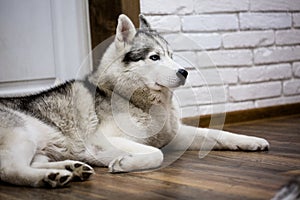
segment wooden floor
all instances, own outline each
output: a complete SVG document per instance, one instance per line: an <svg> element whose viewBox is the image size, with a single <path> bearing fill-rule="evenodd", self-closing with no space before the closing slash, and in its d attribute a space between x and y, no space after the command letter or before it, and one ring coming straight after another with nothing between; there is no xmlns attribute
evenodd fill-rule
<svg viewBox="0 0 300 200"><path fill-rule="evenodd" d="M240 199L270 199L280 187L292 177L296 175L300 175L300 115L268 119L226 126L226 130L249 135L262 136L269 140L271 147L270 151L266 152L244 152L214 151L209 153L206 157L199 159L198 152L186 152L180 159L168 166L162 169L150 172L142 172L119 174L109 174L106 168L95 168L97 174L92 177L90 181L72 183L69 187L58 189L37 189L22 187L14 187L0 182L0 199L6 200L15 199L13 200L70 199L86 200L99 199L169 199L215 199Z"/></svg>

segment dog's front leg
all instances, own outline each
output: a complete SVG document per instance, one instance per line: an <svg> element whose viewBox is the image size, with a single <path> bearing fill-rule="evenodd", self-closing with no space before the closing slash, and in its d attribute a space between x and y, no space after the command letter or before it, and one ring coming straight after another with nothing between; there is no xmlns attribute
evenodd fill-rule
<svg viewBox="0 0 300 200"><path fill-rule="evenodd" d="M107 137L107 141L108 140L113 150L109 150L106 152L113 152L114 157L103 155L103 152L101 157L111 158L105 163L109 166L109 171L113 173L120 172L125 172L143 170L156 168L162 165L163 159L163 155L160 149L138 143L124 138L118 137Z"/></svg>
<svg viewBox="0 0 300 200"><path fill-rule="evenodd" d="M182 149L188 145L190 150L241 150L250 151L267 150L269 147L269 143L264 139L256 137L236 134L224 131L211 129L202 128L198 128L190 126L181 125L177 135L173 142L173 147L177 149Z"/></svg>
<svg viewBox="0 0 300 200"><path fill-rule="evenodd" d="M109 163L109 171L114 173L115 172L124 172L140 170L150 169L159 167L163 161L163 156L162 152L158 149L153 147L137 143L123 138L117 137L112 137L108 140L113 146L119 150L123 151L123 153L114 159Z"/></svg>

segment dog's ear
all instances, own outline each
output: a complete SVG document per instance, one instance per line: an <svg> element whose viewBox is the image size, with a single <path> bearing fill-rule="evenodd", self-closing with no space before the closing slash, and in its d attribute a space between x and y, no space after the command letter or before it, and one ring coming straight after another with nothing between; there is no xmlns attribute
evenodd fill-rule
<svg viewBox="0 0 300 200"><path fill-rule="evenodd" d="M126 15L122 14L121 14L118 19L118 23L116 31L115 44L116 42L117 47L124 47L124 46L132 41L136 33L136 30L132 22Z"/></svg>
<svg viewBox="0 0 300 200"><path fill-rule="evenodd" d="M140 25L140 29L149 29L150 31L151 27L150 25L143 14L140 14L139 17Z"/></svg>

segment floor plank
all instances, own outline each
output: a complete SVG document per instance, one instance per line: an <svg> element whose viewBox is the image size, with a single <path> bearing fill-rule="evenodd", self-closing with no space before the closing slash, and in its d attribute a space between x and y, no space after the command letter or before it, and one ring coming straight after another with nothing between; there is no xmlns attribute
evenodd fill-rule
<svg viewBox="0 0 300 200"><path fill-rule="evenodd" d="M72 183L68 188L52 189L37 189L22 187L16 187L4 183L0 183L0 199L16 200L65 199L85 200L100 199L210 199L230 200L239 199L249 200L270 199L281 186L294 176L300 175L300 115L296 115L278 118L274 118L229 125L223 129L230 131L249 135L265 137L271 143L271 149L267 152L243 152L221 151L213 151L203 158L199 159L199 152L195 151L186 152L176 161L170 165L158 170L153 171L118 174L112 174L108 173L106 168L96 168L96 175L86 182L80 182Z"/></svg>

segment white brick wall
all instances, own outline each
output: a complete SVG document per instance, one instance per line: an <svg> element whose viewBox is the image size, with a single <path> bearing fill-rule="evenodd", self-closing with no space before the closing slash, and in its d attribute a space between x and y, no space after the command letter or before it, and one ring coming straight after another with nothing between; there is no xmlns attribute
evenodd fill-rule
<svg viewBox="0 0 300 200"><path fill-rule="evenodd" d="M233 0L221 0L223 1L217 0L203 0L199 1L200 0L196 1L195 2L194 8L196 13L209 13L226 12L230 12L247 11L249 6L248 4L248 0L237 0L239 1Z"/></svg>
<svg viewBox="0 0 300 200"><path fill-rule="evenodd" d="M185 1L177 0L175 3L174 0L153 0L149 1L145 0L141 0L140 2L141 6L141 12L147 14L165 14L163 15L170 14L191 14L193 11L193 0L183 0Z"/></svg>
<svg viewBox="0 0 300 200"><path fill-rule="evenodd" d="M285 95L291 95L300 94L300 79L295 79L297 80L291 80L285 81L283 87L283 91Z"/></svg>
<svg viewBox="0 0 300 200"><path fill-rule="evenodd" d="M252 100L264 98L276 97L281 95L281 82L269 82L265 83L252 84L233 86L229 87L229 96L230 100L235 101L239 101Z"/></svg>
<svg viewBox="0 0 300 200"><path fill-rule="evenodd" d="M152 28L156 29L161 32L179 32L181 29L181 20L179 16L175 15L168 15L164 16L151 16L146 19L151 23Z"/></svg>
<svg viewBox="0 0 300 200"><path fill-rule="evenodd" d="M296 27L300 27L300 13L297 13L293 14L293 26Z"/></svg>
<svg viewBox="0 0 300 200"><path fill-rule="evenodd" d="M211 60L214 65L219 67L226 66L232 67L233 66L248 66L252 64L252 54L251 50L245 49L241 50L221 50L215 51L199 52L198 55L201 56L201 54L208 54Z"/></svg>
<svg viewBox="0 0 300 200"><path fill-rule="evenodd" d="M274 44L274 32L269 30L267 31L245 31L241 32L225 33L222 38L223 40L223 44L225 48L241 48L254 47L265 46L269 46Z"/></svg>
<svg viewBox="0 0 300 200"><path fill-rule="evenodd" d="M187 84L175 93L180 102L183 117L255 108L300 102L300 0L294 0L183 0L141 0L141 12L145 14L154 28L159 30L169 42L175 51L174 59L190 71Z"/></svg>
<svg viewBox="0 0 300 200"><path fill-rule="evenodd" d="M239 79L241 83L248 83L261 82L265 82L269 81L276 80L290 79L292 76L292 69L290 65L291 64L279 64L275 65L261 66L256 67L246 68L240 68L239 71Z"/></svg>
<svg viewBox="0 0 300 200"><path fill-rule="evenodd" d="M192 33L186 34L175 33L173 34L165 34L164 37L166 40L170 41L170 44L174 51L175 50L179 50L177 51L184 50L190 50L217 49L221 47L221 38L220 34L214 33L209 34L205 33L197 34Z"/></svg>
<svg viewBox="0 0 300 200"><path fill-rule="evenodd" d="M300 62L296 62L295 64L294 62L293 69L293 73L296 78L300 78Z"/></svg>
<svg viewBox="0 0 300 200"><path fill-rule="evenodd" d="M289 45L300 44L300 29L298 30L292 29L294 30L284 30L276 31L276 44L279 45ZM299 3L300 5L300 2Z"/></svg>
<svg viewBox="0 0 300 200"><path fill-rule="evenodd" d="M212 14L210 15L193 15L183 16L182 19L182 28L184 32L189 32L208 31L229 30L237 30L238 28L238 18L236 14Z"/></svg>
<svg viewBox="0 0 300 200"><path fill-rule="evenodd" d="M300 9L300 5L298 0L250 0L250 7L251 11L299 11Z"/></svg>
<svg viewBox="0 0 300 200"><path fill-rule="evenodd" d="M280 29L287 28L291 27L292 22L291 18L291 14L287 13L241 13L240 15L239 13L240 19L240 26L242 30L247 29Z"/></svg>
<svg viewBox="0 0 300 200"><path fill-rule="evenodd" d="M254 63L256 64L275 63L286 62L290 62L300 60L300 46L293 46L289 47L279 47L263 48L255 49L254 52Z"/></svg>

